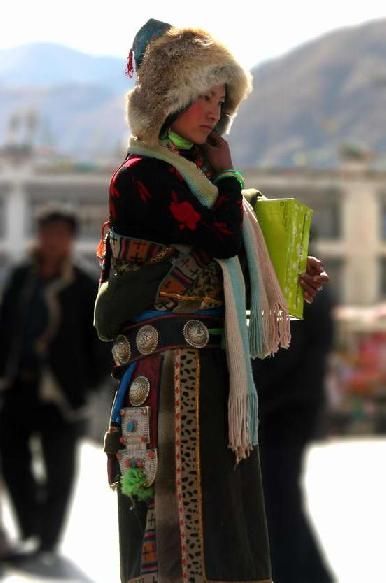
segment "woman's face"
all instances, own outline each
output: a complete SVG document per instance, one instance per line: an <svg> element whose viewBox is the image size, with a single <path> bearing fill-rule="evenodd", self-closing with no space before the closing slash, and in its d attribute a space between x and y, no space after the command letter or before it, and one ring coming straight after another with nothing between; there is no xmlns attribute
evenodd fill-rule
<svg viewBox="0 0 386 583"><path fill-rule="evenodd" d="M225 101L225 84L214 86L208 91L200 96L186 109L176 119L171 126L172 131L184 138L196 144L204 144L220 119L222 107Z"/></svg>

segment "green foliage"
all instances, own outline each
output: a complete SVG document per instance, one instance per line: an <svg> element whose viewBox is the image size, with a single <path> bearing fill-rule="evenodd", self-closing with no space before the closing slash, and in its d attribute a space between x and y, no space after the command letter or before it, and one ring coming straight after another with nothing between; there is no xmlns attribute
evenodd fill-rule
<svg viewBox="0 0 386 583"><path fill-rule="evenodd" d="M148 500L154 496L154 488L147 486L147 479L144 470L140 468L131 467L121 477L121 492L131 498L136 497L139 501L144 501Z"/></svg>

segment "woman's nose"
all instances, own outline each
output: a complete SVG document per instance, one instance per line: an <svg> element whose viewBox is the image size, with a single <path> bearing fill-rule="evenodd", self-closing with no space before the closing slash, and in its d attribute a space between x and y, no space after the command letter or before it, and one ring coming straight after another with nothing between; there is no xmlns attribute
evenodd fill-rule
<svg viewBox="0 0 386 583"><path fill-rule="evenodd" d="M211 105L208 110L208 118L212 121L216 122L220 119L220 115L221 113L220 108L216 102L215 104L211 104Z"/></svg>

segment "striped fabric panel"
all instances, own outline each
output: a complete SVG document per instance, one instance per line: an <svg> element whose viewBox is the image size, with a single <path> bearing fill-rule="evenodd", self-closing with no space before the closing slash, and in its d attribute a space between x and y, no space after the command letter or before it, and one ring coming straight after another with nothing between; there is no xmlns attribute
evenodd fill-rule
<svg viewBox="0 0 386 583"><path fill-rule="evenodd" d="M155 519L154 504L150 502L148 509L146 523L145 533L143 542L141 562L141 573L142 575L151 573L156 575L158 568L156 544Z"/></svg>
<svg viewBox="0 0 386 583"><path fill-rule="evenodd" d="M159 583L168 583L173 581L180 583L182 579L181 566L181 557L178 514L176 498L175 467L175 424L174 401L174 370L175 360L174 351L168 351L164 353L164 358L161 379L158 424L158 432L159 460L155 496L156 537L157 541L158 568Z"/></svg>
<svg viewBox="0 0 386 583"><path fill-rule="evenodd" d="M140 266L146 264L165 260L176 255L179 252L173 247L160 244L144 240L121 236L111 231L110 234L110 242L114 262L125 262L132 265L136 265Z"/></svg>

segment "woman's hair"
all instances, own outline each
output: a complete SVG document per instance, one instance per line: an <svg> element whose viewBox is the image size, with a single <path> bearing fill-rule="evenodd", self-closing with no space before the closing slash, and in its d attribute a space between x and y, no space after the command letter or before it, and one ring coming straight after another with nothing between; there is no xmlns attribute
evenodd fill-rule
<svg viewBox="0 0 386 583"><path fill-rule="evenodd" d="M251 75L238 64L228 49L203 30L187 28L180 29L152 20L143 26L137 34L133 44L134 58L137 68L137 82L134 88L128 95L127 109L128 121L133 135L149 145L157 145L159 138L176 117L202 94L217 85L226 85L227 93L220 121L216 129L220 134L226 130L241 101L248 95L252 88Z"/></svg>
<svg viewBox="0 0 386 583"><path fill-rule="evenodd" d="M179 116L184 111L188 108L189 108L190 104L189 103L187 107L173 113L169 115L162 126L159 135L159 139L163 138L171 127L174 122Z"/></svg>

